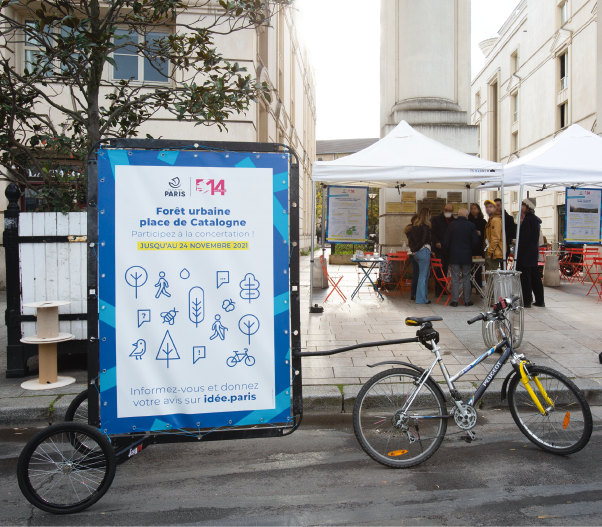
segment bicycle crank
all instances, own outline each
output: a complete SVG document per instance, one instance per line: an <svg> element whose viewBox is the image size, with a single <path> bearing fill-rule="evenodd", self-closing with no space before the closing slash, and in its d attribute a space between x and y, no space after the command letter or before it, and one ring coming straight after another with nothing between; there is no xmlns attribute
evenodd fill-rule
<svg viewBox="0 0 602 527"><path fill-rule="evenodd" d="M451 412L458 427L464 430L469 431L476 426L477 420L477 413L473 406L461 404L462 412L457 408L453 408Z"/></svg>

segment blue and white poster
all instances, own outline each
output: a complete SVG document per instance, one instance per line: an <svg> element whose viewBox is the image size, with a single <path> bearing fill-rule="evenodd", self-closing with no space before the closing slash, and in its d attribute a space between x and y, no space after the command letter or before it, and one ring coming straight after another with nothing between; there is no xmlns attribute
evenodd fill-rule
<svg viewBox="0 0 602 527"><path fill-rule="evenodd" d="M602 191L598 189L588 189L582 188L576 189L566 188L566 200L565 243L600 244L601 240L602 214Z"/></svg>
<svg viewBox="0 0 602 527"><path fill-rule="evenodd" d="M369 187L328 186L327 218L326 241L336 243L365 243L368 238L368 199Z"/></svg>
<svg viewBox="0 0 602 527"><path fill-rule="evenodd" d="M290 417L290 364L288 202L288 155L262 154L101 150L99 154L99 264L101 425L110 433L188 428L202 428L284 422Z"/></svg>

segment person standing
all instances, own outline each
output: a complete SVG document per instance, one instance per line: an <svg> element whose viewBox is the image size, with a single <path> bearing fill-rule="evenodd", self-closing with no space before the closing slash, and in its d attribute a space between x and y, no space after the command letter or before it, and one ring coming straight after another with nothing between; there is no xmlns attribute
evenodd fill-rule
<svg viewBox="0 0 602 527"><path fill-rule="evenodd" d="M485 220L481 208L478 204L474 203L471 206L470 214L468 220L475 225L476 230L479 237L479 243L477 247L473 249L472 256L475 257L483 258L484 254L484 245L485 229L487 221ZM475 275L476 284L482 285L483 279L482 266L479 266Z"/></svg>
<svg viewBox="0 0 602 527"><path fill-rule="evenodd" d="M502 217L502 201L499 197L494 200L496 204L496 209L497 211L503 219L506 237L506 255L510 254L510 250L512 242L516 238L517 227L513 216L509 214L505 209Z"/></svg>
<svg viewBox="0 0 602 527"><path fill-rule="evenodd" d="M457 220L450 225L445 235L442 246L445 252L449 254L449 262L451 271L452 289L452 298L451 307L458 307L460 282L460 272L462 275L464 301L466 306L472 306L471 298L472 286L471 281L472 259L473 249L479 245L479 238L476 227L468 219L468 210L464 208L459 210Z"/></svg>
<svg viewBox="0 0 602 527"><path fill-rule="evenodd" d="M429 304L432 302L427 299L428 284L428 280L430 269L431 247L431 237L430 210L427 208L422 208L413 223L410 231L408 235L408 240L409 246L419 267L419 274L416 293L416 304Z"/></svg>
<svg viewBox="0 0 602 527"><path fill-rule="evenodd" d="M516 262L516 270L521 272L520 278L523 297L524 307L529 308L533 305L540 307L545 307L544 296L544 288L538 268L539 248L539 243L541 227L541 221L534 213L535 206L529 199L525 199L522 204L521 221ZM533 302L533 294L535 297L535 302Z"/></svg>
<svg viewBox="0 0 602 527"><path fill-rule="evenodd" d="M446 204L443 210L443 213L437 216L432 219L432 237L433 251L436 257L441 260L444 276L447 276L449 263L448 254L443 249L443 241L449 225L456 219L452 216L453 208L452 204ZM435 284L435 291L438 296L441 292L442 288L438 281Z"/></svg>
<svg viewBox="0 0 602 527"><path fill-rule="evenodd" d="M502 223L501 214L497 211L495 202L490 200L485 200L485 206L489 219L485 228L485 237L487 245L485 253L485 263L487 271L493 271L498 269L503 259L503 246Z"/></svg>
<svg viewBox="0 0 602 527"><path fill-rule="evenodd" d="M419 266L417 260L415 259L411 249L410 248L408 255L411 261L412 265L412 270L411 293L411 300L416 300L416 296L418 280L419 276ZM410 222L406 227L404 232L407 238L413 226L413 223L419 215L415 214L411 219Z"/></svg>

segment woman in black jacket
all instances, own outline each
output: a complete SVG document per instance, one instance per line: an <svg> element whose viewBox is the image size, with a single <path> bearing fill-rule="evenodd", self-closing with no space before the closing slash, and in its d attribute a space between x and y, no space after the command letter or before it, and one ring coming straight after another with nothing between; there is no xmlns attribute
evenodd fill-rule
<svg viewBox="0 0 602 527"><path fill-rule="evenodd" d="M428 285L428 280L430 269L431 247L431 236L430 209L424 207L413 222L412 227L408 235L409 246L419 267L419 275L416 293L416 304L429 304L432 302L427 299Z"/></svg>
<svg viewBox="0 0 602 527"><path fill-rule="evenodd" d="M485 227L487 223L482 212L481 208L478 204L474 203L471 206L470 213L468 217L468 220L475 225L480 242L478 246L473 249L472 255L477 257L484 258L484 247ZM475 280L477 284L482 285L483 281L482 272L482 266L479 267L475 275Z"/></svg>

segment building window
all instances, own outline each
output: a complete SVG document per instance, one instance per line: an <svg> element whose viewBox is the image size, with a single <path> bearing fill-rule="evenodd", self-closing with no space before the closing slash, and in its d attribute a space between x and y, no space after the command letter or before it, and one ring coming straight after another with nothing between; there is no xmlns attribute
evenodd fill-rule
<svg viewBox="0 0 602 527"><path fill-rule="evenodd" d="M560 106L560 127L561 129L565 128L568 124L568 103L565 103Z"/></svg>
<svg viewBox="0 0 602 527"><path fill-rule="evenodd" d="M518 50L517 50L510 56L511 62L511 74L515 74L518 70L519 69L519 65Z"/></svg>
<svg viewBox="0 0 602 527"><path fill-rule="evenodd" d="M481 100L480 91L475 94L475 111L480 108L481 104Z"/></svg>
<svg viewBox="0 0 602 527"><path fill-rule="evenodd" d="M39 43L32 39L29 35L25 35L24 48L24 67L32 74L35 69L36 60L40 60L39 66L43 68L47 67L43 60L44 54L41 50ZM54 65L45 73L45 76L52 76L54 72ZM52 26L47 26L45 33L50 35L54 32ZM35 22L32 20L24 22L28 26L34 26Z"/></svg>
<svg viewBox="0 0 602 527"><path fill-rule="evenodd" d="M512 101L513 123L517 122L519 119L519 106L518 93L516 93L516 94L512 96Z"/></svg>
<svg viewBox="0 0 602 527"><path fill-rule="evenodd" d="M479 123L478 128L478 157L481 157L481 126Z"/></svg>
<svg viewBox="0 0 602 527"><path fill-rule="evenodd" d="M568 87L568 52L566 52L559 57L560 65L560 90L562 91Z"/></svg>
<svg viewBox="0 0 602 527"><path fill-rule="evenodd" d="M158 47L157 41L167 36L167 33L151 32L145 36L123 30L116 30L115 35L120 38L115 38L115 44L121 47L113 53L113 58L116 64L113 68L113 79L117 80L124 79L131 79L136 81L165 83L169 81L168 77L169 73L169 65L168 61L161 57L152 57L153 50ZM138 53L137 45L144 45L146 41L147 56Z"/></svg>
<svg viewBox="0 0 602 527"><path fill-rule="evenodd" d="M518 132L517 132L512 135L512 142L513 152L517 152L519 149L519 143Z"/></svg>
<svg viewBox="0 0 602 527"><path fill-rule="evenodd" d="M569 15L569 0L567 0L559 7L560 11L560 25L562 26L568 21Z"/></svg>
<svg viewBox="0 0 602 527"><path fill-rule="evenodd" d="M514 203L518 203L518 201L519 193L516 191L514 191L510 194L512 194L512 202Z"/></svg>

